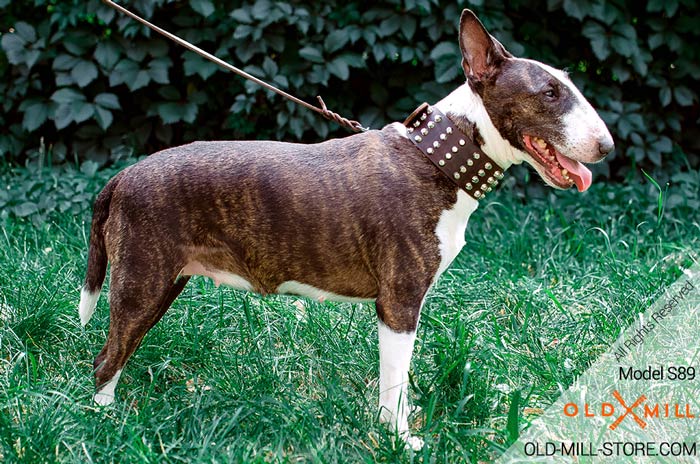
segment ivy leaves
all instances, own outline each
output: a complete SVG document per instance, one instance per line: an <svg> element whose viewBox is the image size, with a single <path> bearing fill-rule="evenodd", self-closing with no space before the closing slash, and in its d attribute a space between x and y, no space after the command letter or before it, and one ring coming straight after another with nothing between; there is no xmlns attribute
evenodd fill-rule
<svg viewBox="0 0 700 464"><path fill-rule="evenodd" d="M17 156L36 145L38 132L50 142L102 161L120 156L117 147L134 146L143 151L198 138L267 138L313 140L346 133L314 115L226 72L198 55L176 46L96 0L75 3L38 0L29 3L1 1L0 23L11 25L0 36L0 91L4 96L0 121L5 129L0 136L0 156ZM162 26L243 69L309 101L321 94L331 109L376 128L392 120L400 120L422 101L437 101L464 81L456 35L461 6L449 3L440 8L428 0L405 0L398 9L395 2L376 2L370 5L248 0L229 10L212 0L165 1L140 0L133 5L138 13ZM695 21L698 9L692 2L651 0L645 4L561 0L548 2L547 16L532 16L528 5L481 2L478 13L491 32L512 52L568 69L614 131L618 154L636 162L661 166L690 141L700 137L696 126L700 53L693 45L700 37ZM699 156L686 150L685 155L696 161Z"/></svg>
<svg viewBox="0 0 700 464"><path fill-rule="evenodd" d="M92 102L88 102L86 97L80 92L70 88L62 88L53 93L51 97L52 101L57 104L53 116L57 129L63 129L73 122L80 123L94 117L98 124L103 130L109 127L114 119L111 110L118 110L120 107L117 96L111 93L101 93L96 96Z"/></svg>

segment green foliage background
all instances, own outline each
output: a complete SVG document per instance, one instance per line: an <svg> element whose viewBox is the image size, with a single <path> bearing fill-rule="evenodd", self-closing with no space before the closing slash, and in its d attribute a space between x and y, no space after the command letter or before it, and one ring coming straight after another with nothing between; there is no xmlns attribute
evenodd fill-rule
<svg viewBox="0 0 700 464"><path fill-rule="evenodd" d="M236 65L311 102L320 94L331 109L375 128L404 117L422 101L435 102L463 81L456 42L459 13L463 7L472 7L492 33L516 55L530 57L570 70L573 78L606 120L618 144L611 162L599 167L619 179L640 166L669 174L684 167L700 165L697 85L700 74L697 21L700 5L692 0L606 1L563 0L498 2L419 0L383 0L371 3L350 1L289 1L135 0L122 3L166 29ZM21 163L40 150L53 162L93 160L104 163L197 139L269 138L310 141L346 134L343 129L238 77L160 37L96 0L0 0L0 128L0 160Z"/></svg>

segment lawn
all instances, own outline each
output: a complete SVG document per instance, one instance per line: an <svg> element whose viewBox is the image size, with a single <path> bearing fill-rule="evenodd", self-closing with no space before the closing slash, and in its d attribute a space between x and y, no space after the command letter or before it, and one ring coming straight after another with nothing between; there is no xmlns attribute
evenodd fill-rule
<svg viewBox="0 0 700 464"><path fill-rule="evenodd" d="M640 312L646 309L700 249L700 226L696 206L688 199L699 198L700 178L696 174L680 186L672 185L659 202L659 191L650 182L631 181L624 185L594 184L589 192L548 192L525 200L512 185L500 190L472 216L465 249L432 290L423 313L412 368L413 401L423 409L413 416L412 429L427 442L419 453L405 451L377 420L378 360L376 325L373 305L321 303L293 297L261 296L216 287L204 278L194 278L160 323L149 333L124 370L113 407L99 408L93 404L92 362L105 340L109 317L105 290L92 321L82 330L76 310L85 267L90 214L83 198L71 205L6 206L0 214L0 461L9 462L473 462L492 460L534 418L593 361ZM109 174L86 168L27 189L26 195L66 197L65 189L78 183L86 197L92 197ZM9 189L23 189L31 175L20 171L0 177ZM50 206L66 212L41 213Z"/></svg>

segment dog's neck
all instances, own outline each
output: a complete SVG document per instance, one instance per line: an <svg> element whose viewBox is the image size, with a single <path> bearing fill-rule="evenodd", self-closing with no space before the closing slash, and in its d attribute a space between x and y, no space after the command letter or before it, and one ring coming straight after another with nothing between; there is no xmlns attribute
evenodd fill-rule
<svg viewBox="0 0 700 464"><path fill-rule="evenodd" d="M506 140L500 134L493 124L480 97L465 83L434 105L447 115L464 134L472 138L477 145L505 171L513 164L520 164L523 160L524 153L515 148Z"/></svg>

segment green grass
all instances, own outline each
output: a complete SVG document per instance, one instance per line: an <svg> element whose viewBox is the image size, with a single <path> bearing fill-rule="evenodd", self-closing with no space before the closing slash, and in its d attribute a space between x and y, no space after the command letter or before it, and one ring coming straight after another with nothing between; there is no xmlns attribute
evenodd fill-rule
<svg viewBox="0 0 700 464"><path fill-rule="evenodd" d="M377 420L378 358L374 309L372 305L322 304L292 297L260 296L219 288L203 278L194 278L160 323L149 334L124 371L114 407L100 408L93 406L92 361L104 342L109 319L105 290L93 320L82 330L76 310L86 259L89 214L51 214L41 224L0 213L0 462L474 462L491 460L517 436L517 430L551 402L607 347L638 312L645 310L690 260L691 250L700 250L700 226L696 209L679 203L660 214L655 188L648 185L609 186L600 182L587 193L557 192L523 202L505 188L473 215L467 233L467 247L433 289L423 312L412 369L412 396L423 411L413 417L413 430L427 442L420 453L406 452Z"/></svg>

